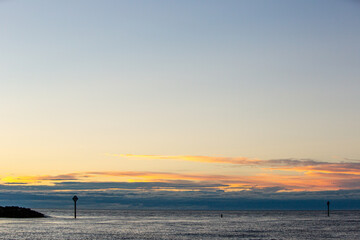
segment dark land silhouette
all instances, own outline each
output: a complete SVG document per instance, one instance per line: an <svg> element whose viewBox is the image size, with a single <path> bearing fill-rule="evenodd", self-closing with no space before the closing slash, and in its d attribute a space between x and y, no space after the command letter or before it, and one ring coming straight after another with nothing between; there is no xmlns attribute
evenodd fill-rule
<svg viewBox="0 0 360 240"><path fill-rule="evenodd" d="M32 210L28 208L19 207L15 206L11 206L1 207L0 205L0 217L5 218L38 218L45 217L45 215L36 211Z"/></svg>

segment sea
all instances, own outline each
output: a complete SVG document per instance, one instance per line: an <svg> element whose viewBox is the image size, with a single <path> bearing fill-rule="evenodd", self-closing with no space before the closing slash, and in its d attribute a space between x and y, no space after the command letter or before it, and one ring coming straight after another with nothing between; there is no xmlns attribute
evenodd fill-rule
<svg viewBox="0 0 360 240"><path fill-rule="evenodd" d="M329 218L326 211L202 211L194 211L186 210L182 211L156 210L78 210L76 220L72 210L50 209L35 209L49 216L45 218L29 219L20 219L0 218L0 239L8 239L51 240L55 239L64 240L86 240L97 239L101 240L120 239L229 239L264 240L304 240L327 239L353 240L360 239L360 211L332 211Z"/></svg>

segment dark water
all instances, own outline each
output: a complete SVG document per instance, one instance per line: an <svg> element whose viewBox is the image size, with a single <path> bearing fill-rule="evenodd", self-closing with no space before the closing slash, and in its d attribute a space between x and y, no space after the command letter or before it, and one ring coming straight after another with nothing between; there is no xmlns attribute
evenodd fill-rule
<svg viewBox="0 0 360 240"><path fill-rule="evenodd" d="M262 240L279 239L290 240L307 239L311 240L318 239L347 239L351 240L360 239L360 211L333 211L331 216L327 217L325 211L204 211L140 211L108 210L78 210L78 219L74 220L71 210L61 210L41 209L40 211L51 217L43 219L10 219L0 218L0 239L75 239L79 240L100 239L221 239L241 239ZM224 218L219 218L222 212Z"/></svg>

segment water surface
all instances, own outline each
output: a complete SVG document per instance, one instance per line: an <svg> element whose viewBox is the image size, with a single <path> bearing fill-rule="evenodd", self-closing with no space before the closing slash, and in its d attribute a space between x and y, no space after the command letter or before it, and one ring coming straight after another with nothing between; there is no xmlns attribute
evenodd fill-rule
<svg viewBox="0 0 360 240"><path fill-rule="evenodd" d="M281 239L288 240L339 239L348 240L360 239L360 211L333 211L329 218L324 211L154 211L132 210L79 210L77 220L73 219L72 210L40 209L39 211L51 217L39 219L12 219L0 218L0 239L45 239L74 239L78 240L101 239L105 240L110 239L243 239L260 240ZM219 217L222 212L223 218Z"/></svg>

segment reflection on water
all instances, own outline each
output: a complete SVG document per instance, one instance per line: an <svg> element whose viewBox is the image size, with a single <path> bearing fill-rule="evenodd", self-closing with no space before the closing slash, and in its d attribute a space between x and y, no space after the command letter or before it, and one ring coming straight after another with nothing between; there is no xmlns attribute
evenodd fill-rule
<svg viewBox="0 0 360 240"><path fill-rule="evenodd" d="M326 211L202 211L132 211L122 210L78 210L78 219L74 220L72 210L41 209L39 211L51 217L40 219L0 219L0 239L75 239L79 240L88 239L291 239L295 240L300 239L360 239L360 211L333 211L331 217L327 217ZM223 213L223 218L219 217Z"/></svg>

